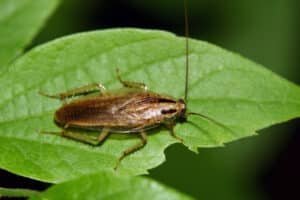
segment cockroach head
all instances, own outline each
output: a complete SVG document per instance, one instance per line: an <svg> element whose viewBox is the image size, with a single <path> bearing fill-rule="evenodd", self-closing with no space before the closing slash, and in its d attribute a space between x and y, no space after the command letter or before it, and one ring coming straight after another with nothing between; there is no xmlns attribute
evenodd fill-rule
<svg viewBox="0 0 300 200"><path fill-rule="evenodd" d="M179 121L185 122L187 118L186 108L186 104L184 100L183 99L179 99L177 102L179 106L179 108L178 117Z"/></svg>

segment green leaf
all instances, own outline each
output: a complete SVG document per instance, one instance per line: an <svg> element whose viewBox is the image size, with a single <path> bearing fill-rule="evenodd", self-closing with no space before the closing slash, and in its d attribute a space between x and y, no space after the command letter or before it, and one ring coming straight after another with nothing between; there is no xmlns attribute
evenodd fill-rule
<svg viewBox="0 0 300 200"><path fill-rule="evenodd" d="M32 39L37 33L45 22L49 15L53 12L59 1L60 0L21 0L17 1L5 0L0 0L0 49L1 47L0 56L0 68L6 65L15 58L22 53L23 48L30 43Z"/></svg>
<svg viewBox="0 0 300 200"><path fill-rule="evenodd" d="M39 196L31 198L31 200L36 199L66 199L70 200L83 199L105 199L128 200L126 199L134 200L138 200L142 199L146 200L150 199L161 200L171 199L174 200L178 199L183 200L193 199L185 195L154 181L144 177L130 177L118 176L113 173L106 173L102 172L99 173L81 177L78 179L63 183L53 186L45 192Z"/></svg>
<svg viewBox="0 0 300 200"><path fill-rule="evenodd" d="M182 98L184 94L185 52L185 39L166 32L132 29L113 29L72 35L35 48L17 61L6 74L0 77L0 89L1 93L0 106L0 166L4 169L25 176L49 182L61 182L84 174L95 173L104 169L112 170L118 158L124 150L130 147L139 141L138 137L134 134L122 135L112 134L103 144L96 147L53 135L39 134L38 130L53 131L59 130L53 122L53 113L60 106L61 102L38 95L39 90L52 94L60 92L94 82L101 82L108 90L120 88L121 84L116 79L115 68L119 68L123 79L146 83L151 90L161 94L167 94L177 98ZM300 91L299 87L281 78L259 65L237 55L205 42L190 40L190 66L188 107L190 111L202 113L229 127L225 128L215 123L197 116L188 116L188 122L177 124L175 128L176 134L184 139L184 144L190 149L196 151L198 147L215 147L231 141L255 134L256 130L300 116ZM168 146L178 141L170 136L169 131L162 129L149 132L148 142L145 148L125 158L118 169L118 173L135 175L144 173L162 163L165 159L163 151Z"/></svg>

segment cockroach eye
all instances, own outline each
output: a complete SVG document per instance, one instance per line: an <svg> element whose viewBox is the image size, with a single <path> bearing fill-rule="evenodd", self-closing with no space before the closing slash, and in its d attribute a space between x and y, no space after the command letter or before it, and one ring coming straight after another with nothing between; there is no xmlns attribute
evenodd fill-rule
<svg viewBox="0 0 300 200"><path fill-rule="evenodd" d="M161 114L171 114L177 112L177 110L175 109L170 109L168 110L161 110Z"/></svg>

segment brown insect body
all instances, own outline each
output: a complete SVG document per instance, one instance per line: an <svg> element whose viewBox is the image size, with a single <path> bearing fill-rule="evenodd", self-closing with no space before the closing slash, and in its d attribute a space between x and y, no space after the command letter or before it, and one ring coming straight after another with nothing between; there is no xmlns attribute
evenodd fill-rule
<svg viewBox="0 0 300 200"><path fill-rule="evenodd" d="M137 90L133 90L124 94L104 95L80 99L72 101L64 105L56 111L54 119L58 125L65 128L70 127L82 129L101 130L104 128L108 128L112 132L120 133L141 132L158 126L162 124L168 124L173 123L177 119L181 119L185 118L186 106L183 100L175 100L170 97L161 95L143 90L135 91Z"/></svg>

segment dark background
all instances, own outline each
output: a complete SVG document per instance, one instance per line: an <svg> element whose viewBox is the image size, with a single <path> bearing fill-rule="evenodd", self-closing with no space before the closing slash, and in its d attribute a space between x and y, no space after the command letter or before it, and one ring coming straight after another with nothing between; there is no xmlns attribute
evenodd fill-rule
<svg viewBox="0 0 300 200"><path fill-rule="evenodd" d="M300 174L300 134L300 120L298 119L260 131L258 136L244 139L227 144L225 148L200 149L198 156L181 145L173 145L166 150L167 161L157 168L151 170L149 176L181 191L200 199L228 199L232 200L273 199L300 199L294 196L298 193ZM189 0L190 32L191 37L210 42L232 51L237 52L248 58L264 65L273 71L293 82L300 84L299 67L300 34L299 13L300 3L296 0L229 0L225 1L211 0ZM109 0L65 0L48 22L29 48L58 37L77 32L114 27L135 27L168 30L179 35L184 35L183 0L129 0L125 1ZM50 185L34 181L13 175L4 171L0 171L0 187L22 187L42 190Z"/></svg>

